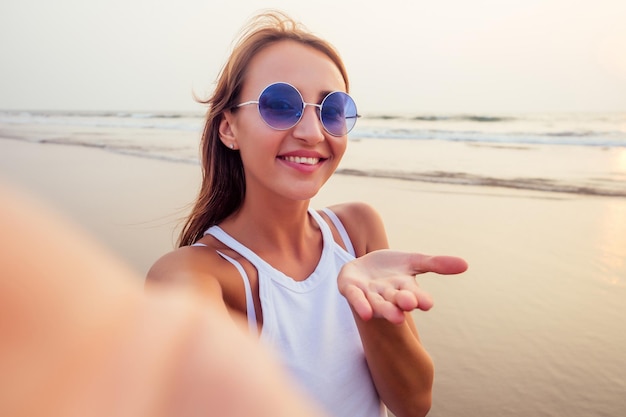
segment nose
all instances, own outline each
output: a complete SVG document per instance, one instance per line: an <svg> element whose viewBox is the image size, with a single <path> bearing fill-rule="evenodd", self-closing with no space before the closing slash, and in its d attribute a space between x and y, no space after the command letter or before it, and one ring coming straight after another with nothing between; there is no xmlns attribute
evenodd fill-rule
<svg viewBox="0 0 626 417"><path fill-rule="evenodd" d="M315 144L323 141L325 137L324 132L325 132L319 117L319 111L317 105L305 103L305 107L301 118L294 128L293 133L294 137L307 142L311 144Z"/></svg>

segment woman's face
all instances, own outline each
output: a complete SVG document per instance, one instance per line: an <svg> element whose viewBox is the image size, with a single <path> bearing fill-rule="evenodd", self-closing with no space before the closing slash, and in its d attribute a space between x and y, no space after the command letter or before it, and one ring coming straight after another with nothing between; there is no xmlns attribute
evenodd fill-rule
<svg viewBox="0 0 626 417"><path fill-rule="evenodd" d="M240 151L245 172L247 196L257 191L295 200L305 200L313 197L336 169L346 149L347 136L333 137L324 130L315 107L307 106L300 121L292 128L285 130L276 130L268 126L261 117L256 104L239 107L236 112L226 112L221 127L222 139L228 147L232 142ZM263 49L250 61L238 103L257 100L264 88L273 83L286 82L299 89L305 102L319 104L328 93L334 91L345 91L345 83L339 70L328 56L314 48L291 41L280 41Z"/></svg>

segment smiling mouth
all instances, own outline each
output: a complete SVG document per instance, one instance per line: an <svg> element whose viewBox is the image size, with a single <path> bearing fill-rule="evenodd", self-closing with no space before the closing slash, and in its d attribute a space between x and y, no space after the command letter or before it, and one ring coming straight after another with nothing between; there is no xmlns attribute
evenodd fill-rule
<svg viewBox="0 0 626 417"><path fill-rule="evenodd" d="M288 162L290 162L298 164L310 165L314 165L318 164L321 160L321 158L315 157L311 157L291 156L284 156L280 158Z"/></svg>

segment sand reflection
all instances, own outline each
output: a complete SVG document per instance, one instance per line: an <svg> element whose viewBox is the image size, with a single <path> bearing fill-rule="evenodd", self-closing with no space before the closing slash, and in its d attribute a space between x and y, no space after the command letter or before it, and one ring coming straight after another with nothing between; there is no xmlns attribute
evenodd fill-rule
<svg viewBox="0 0 626 417"><path fill-rule="evenodd" d="M601 274L601 279L609 284L619 286L626 286L626 202L621 199L609 202L605 205L604 214L602 217L599 238L599 267ZM626 149L622 154L624 163L626 164Z"/></svg>

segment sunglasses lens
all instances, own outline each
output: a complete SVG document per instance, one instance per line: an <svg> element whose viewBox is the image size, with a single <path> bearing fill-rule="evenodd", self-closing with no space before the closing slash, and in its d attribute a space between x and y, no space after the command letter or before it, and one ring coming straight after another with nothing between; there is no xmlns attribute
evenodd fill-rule
<svg viewBox="0 0 626 417"><path fill-rule="evenodd" d="M276 83L267 87L260 96L259 101L259 112L264 121L271 127L278 130L286 130L296 125L301 118L304 106L300 93L291 85L284 83Z"/></svg>
<svg viewBox="0 0 626 417"><path fill-rule="evenodd" d="M342 92L337 91L330 94L326 97L322 103L320 115L321 120L324 127L331 135L338 136L342 136L351 131L355 124L358 116L357 115L356 105L352 98L347 94Z"/></svg>

